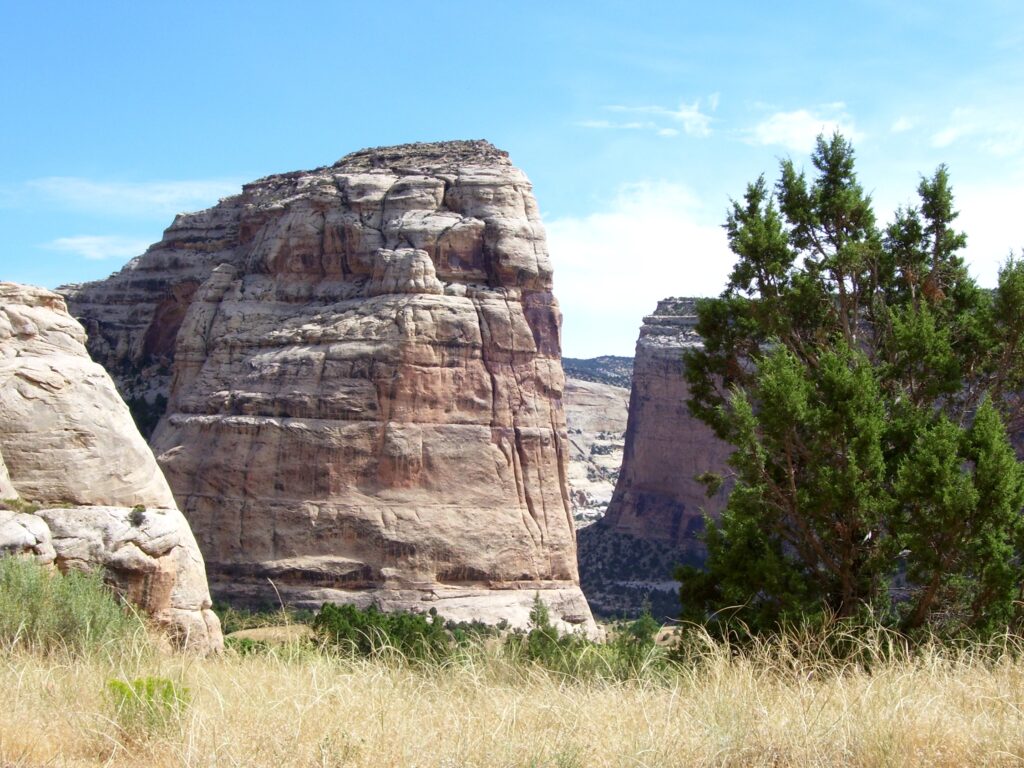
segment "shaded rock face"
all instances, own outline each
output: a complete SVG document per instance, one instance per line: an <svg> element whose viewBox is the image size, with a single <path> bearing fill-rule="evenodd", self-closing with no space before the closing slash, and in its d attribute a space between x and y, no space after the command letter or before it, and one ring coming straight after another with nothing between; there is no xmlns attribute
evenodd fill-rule
<svg viewBox="0 0 1024 768"><path fill-rule="evenodd" d="M577 528L588 526L603 516L612 497L622 460L630 390L622 387L567 377L564 400L569 439L568 483L570 492L570 504Z"/></svg>
<svg viewBox="0 0 1024 768"><path fill-rule="evenodd" d="M703 529L703 513L717 514L724 508L730 487L726 485L711 499L697 478L706 472L724 472L731 449L704 424L689 414L686 403L690 393L683 375L683 351L702 343L695 331L695 302L691 299L668 299L660 301L655 312L644 319L637 344L622 465L614 493L604 518L580 533L580 567L587 598L613 613L622 605L637 604L637 593L646 590L673 591L675 586L670 577L675 563L701 564L706 553L698 537Z"/></svg>
<svg viewBox="0 0 1024 768"><path fill-rule="evenodd" d="M161 241L106 281L66 289L73 311L91 331L93 350L130 398L170 401L151 441L169 481L201 544L214 591L229 599L317 606L325 600L380 604L385 608L437 609L448 617L525 623L535 591L551 606L554 618L591 627L590 612L578 587L574 534L565 473L568 446L562 403L564 379L560 362L560 319L543 229L528 179L487 142L450 142L367 150L348 156L331 167L262 178L208 211L178 216Z"/></svg>
<svg viewBox="0 0 1024 768"><path fill-rule="evenodd" d="M683 374L683 352L701 343L694 329L696 319L693 299L668 299L660 302L654 314L645 318L637 344L623 464L618 483L603 523L605 527L643 538L671 543L685 553L700 557L701 547L696 538L703 528L703 512L716 514L724 507L729 489L725 486L712 498L707 498L705 486L696 479L705 472L724 472L731 448L717 438L705 424L689 414L686 402L690 394Z"/></svg>
<svg viewBox="0 0 1024 768"><path fill-rule="evenodd" d="M137 431L107 372L87 357L83 328L68 314L62 297L47 290L0 282L0 498L32 503L0 509L0 552L33 555L62 569L103 567L115 587L172 633L183 645L204 651L221 647L220 624L212 611L203 560L195 541L148 446Z"/></svg>

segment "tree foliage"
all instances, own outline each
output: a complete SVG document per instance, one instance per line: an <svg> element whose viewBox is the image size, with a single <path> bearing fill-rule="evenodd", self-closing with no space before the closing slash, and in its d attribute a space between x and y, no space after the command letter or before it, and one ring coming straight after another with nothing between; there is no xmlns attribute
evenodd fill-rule
<svg viewBox="0 0 1024 768"><path fill-rule="evenodd" d="M737 260L724 293L698 304L698 328L705 346L686 355L691 411L735 447L730 464L735 484L720 522L707 521L707 569L680 568L684 617L723 624L734 620L756 631L825 614L845 618L867 611L906 630L989 631L1017 620L1021 614L1024 474L1007 433L1024 429L1024 264L1010 258L1001 271L996 291L981 290L971 279L959 254L967 238L952 226L957 215L945 166L919 183L919 205L899 210L884 231L877 225L870 199L856 179L853 148L842 136L818 137L811 178L787 159L773 190L762 177L749 185L742 201L733 201L725 227Z"/></svg>

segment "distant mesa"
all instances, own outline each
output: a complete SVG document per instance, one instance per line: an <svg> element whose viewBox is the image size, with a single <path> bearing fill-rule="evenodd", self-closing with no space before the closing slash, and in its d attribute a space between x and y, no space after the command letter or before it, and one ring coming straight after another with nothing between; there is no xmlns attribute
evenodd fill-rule
<svg viewBox="0 0 1024 768"><path fill-rule="evenodd" d="M220 624L212 610L202 556L158 466L107 373L87 356L83 328L68 314L63 297L43 289L0 282L0 501L0 553L31 556L64 570L102 568L115 588L146 612L182 646L201 651L217 650L222 644Z"/></svg>
<svg viewBox="0 0 1024 768"><path fill-rule="evenodd" d="M150 443L203 549L214 594L236 601L317 606L328 600L439 612L449 617L526 625L533 596L540 593L560 626L593 629L592 616L578 585L575 539L566 472L569 450L562 399L565 385L560 356L560 320L543 226L528 178L499 149L482 140L365 149L319 169L267 176L208 210L178 216L160 241L107 280L64 288L70 307L89 332L89 347L136 410L157 424Z"/></svg>

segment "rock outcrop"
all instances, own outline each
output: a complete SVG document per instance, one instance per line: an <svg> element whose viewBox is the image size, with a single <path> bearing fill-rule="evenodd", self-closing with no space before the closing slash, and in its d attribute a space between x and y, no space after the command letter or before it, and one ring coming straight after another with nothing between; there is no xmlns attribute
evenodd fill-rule
<svg viewBox="0 0 1024 768"><path fill-rule="evenodd" d="M683 351L702 343L695 331L695 307L693 299L668 299L660 301L654 314L644 319L637 344L622 466L613 497L603 518L580 533L580 569L586 595L594 607L613 614L627 607L638 605L645 595L655 603L662 599L651 591L670 593L676 588L670 577L676 563L700 564L705 552L698 536L703 529L703 513L716 514L724 507L729 487L725 485L710 499L698 477L707 472L723 472L731 449L704 424L689 414L687 407L688 389L683 373ZM677 600L673 594L669 601L678 613Z"/></svg>
<svg viewBox="0 0 1024 768"><path fill-rule="evenodd" d="M213 591L229 599L317 606L324 601L375 602L386 608L436 609L448 617L525 624L536 592L564 625L594 626L580 589L566 476L568 446L562 402L564 379L560 361L560 318L542 224L529 182L501 151L484 142L449 142L363 150L331 166L262 178L209 210L178 216L161 241L106 281L65 289L73 310L90 332L92 350L132 401L158 407L162 396L170 401L151 441L163 470L205 553Z"/></svg>
<svg viewBox="0 0 1024 768"><path fill-rule="evenodd" d="M0 552L29 554L63 569L102 567L115 587L171 632L182 645L204 651L221 647L220 624L212 611L203 560L195 541L148 446L136 430L128 410L106 372L87 355L83 328L68 314L62 297L47 290L0 282L0 498L10 500L0 512Z"/></svg>
<svg viewBox="0 0 1024 768"><path fill-rule="evenodd" d="M568 480L572 513L578 529L590 525L604 515L614 491L622 461L629 400L629 389L591 381L580 380L567 376L564 403L569 436Z"/></svg>

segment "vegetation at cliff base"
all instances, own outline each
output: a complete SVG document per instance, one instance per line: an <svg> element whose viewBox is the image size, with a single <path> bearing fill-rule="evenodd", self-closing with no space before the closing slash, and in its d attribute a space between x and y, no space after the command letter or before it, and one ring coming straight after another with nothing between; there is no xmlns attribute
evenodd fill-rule
<svg viewBox="0 0 1024 768"><path fill-rule="evenodd" d="M781 625L865 616L911 633L928 627L943 634L992 633L1019 626L1022 617L1024 472L1006 433L1024 426L1024 262L1007 260L994 292L978 288L958 254L967 238L953 227L957 215L946 167L919 181L919 204L900 210L886 229L878 228L870 199L857 180L851 143L837 135L818 138L811 178L786 159L774 189L761 176L731 208L725 228L737 260L724 293L697 306L704 349L687 354L690 410L736 448L729 464L736 482L720 522L707 521L707 570L679 569L685 616L720 628L758 632Z"/></svg>
<svg viewBox="0 0 1024 768"><path fill-rule="evenodd" d="M0 558L0 651L9 652L15 649L26 649L42 653L65 652L76 654L104 651L117 653L135 644L146 633L139 617L127 609L104 583L100 572L84 573L73 571L63 574L54 568L41 565L31 558L4 556Z"/></svg>

